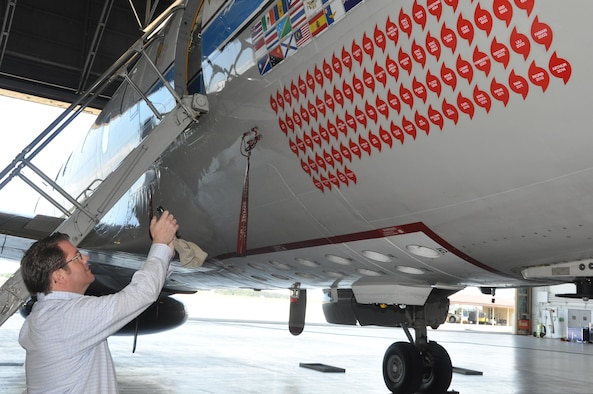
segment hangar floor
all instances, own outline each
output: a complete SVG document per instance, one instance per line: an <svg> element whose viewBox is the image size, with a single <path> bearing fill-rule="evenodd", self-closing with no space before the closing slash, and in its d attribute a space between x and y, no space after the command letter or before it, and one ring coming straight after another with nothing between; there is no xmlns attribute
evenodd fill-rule
<svg viewBox="0 0 593 394"><path fill-rule="evenodd" d="M406 338L401 330L375 327L342 327L309 323L301 337L292 337L284 324L273 322L236 321L193 317L183 326L169 332L139 337L135 355L131 353L133 342L131 337L115 337L110 339L110 345L116 364L121 393L276 393L280 394L323 393L388 393L382 381L381 365L384 351L392 342ZM551 339L463 330L460 325L445 325L444 330L429 331L429 337L443 345L449 352L454 366L483 372L482 376L454 373L451 388L461 393L591 393L590 366L593 362L593 345L567 342ZM21 315L14 315L0 330L0 393L19 394L24 390L24 352L17 343L18 331L22 323ZM327 373L299 367L299 363L321 363L345 369L345 373Z"/></svg>

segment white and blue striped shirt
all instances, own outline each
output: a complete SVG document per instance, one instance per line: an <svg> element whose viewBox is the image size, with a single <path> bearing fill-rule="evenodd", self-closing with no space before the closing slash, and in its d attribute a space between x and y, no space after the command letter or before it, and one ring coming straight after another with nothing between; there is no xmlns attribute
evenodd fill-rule
<svg viewBox="0 0 593 394"><path fill-rule="evenodd" d="M136 317L157 299L164 284L169 264L173 254L169 246L162 244L152 244L144 267L135 273L129 285L117 293L100 297L88 296L67 292L52 292L46 295L40 293L31 313L26 319L20 332L19 343L26 351L26 368L27 393L117 393L118 389L114 366L106 339Z"/></svg>

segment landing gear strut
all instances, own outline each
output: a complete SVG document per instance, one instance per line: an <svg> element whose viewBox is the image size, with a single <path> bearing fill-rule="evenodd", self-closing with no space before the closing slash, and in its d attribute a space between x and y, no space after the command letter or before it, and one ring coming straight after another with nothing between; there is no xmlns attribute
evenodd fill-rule
<svg viewBox="0 0 593 394"><path fill-rule="evenodd" d="M406 323L402 325L410 342L396 342L387 349L383 361L383 374L385 383L389 390L397 394L432 393L441 394L446 392L451 382L452 374L452 363L447 351L440 345L435 342L427 342L427 330L423 319L417 318L414 322L416 341L413 340Z"/></svg>

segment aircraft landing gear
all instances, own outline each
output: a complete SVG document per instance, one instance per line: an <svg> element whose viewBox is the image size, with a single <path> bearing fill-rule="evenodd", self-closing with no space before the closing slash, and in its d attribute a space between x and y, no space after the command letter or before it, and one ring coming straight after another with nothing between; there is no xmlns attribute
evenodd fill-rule
<svg viewBox="0 0 593 394"><path fill-rule="evenodd" d="M422 325L416 327L416 344L412 339L407 326L403 325L402 327L406 333L410 342L396 342L387 349L383 361L383 374L385 383L389 390L397 394L432 393L439 394L447 392L452 378L452 363L447 351L440 345L435 342L427 342L426 327Z"/></svg>

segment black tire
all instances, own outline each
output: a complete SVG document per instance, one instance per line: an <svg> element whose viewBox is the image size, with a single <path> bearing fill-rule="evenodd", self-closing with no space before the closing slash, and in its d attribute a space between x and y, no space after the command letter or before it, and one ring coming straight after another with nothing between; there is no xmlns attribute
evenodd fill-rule
<svg viewBox="0 0 593 394"><path fill-rule="evenodd" d="M448 318L448 322L451 323L456 323L457 320L455 316L451 316Z"/></svg>
<svg viewBox="0 0 593 394"><path fill-rule="evenodd" d="M420 393L430 394L431 393L443 393L447 391L451 382L452 376L452 363L447 351L440 345L435 342L429 342L423 350L421 354L423 363L423 372L422 381L419 390Z"/></svg>
<svg viewBox="0 0 593 394"><path fill-rule="evenodd" d="M412 394L417 392L422 380L422 359L419 352L414 345L407 342L395 342L387 350L384 356L383 363L383 375L386 386L392 392L398 394Z"/></svg>

